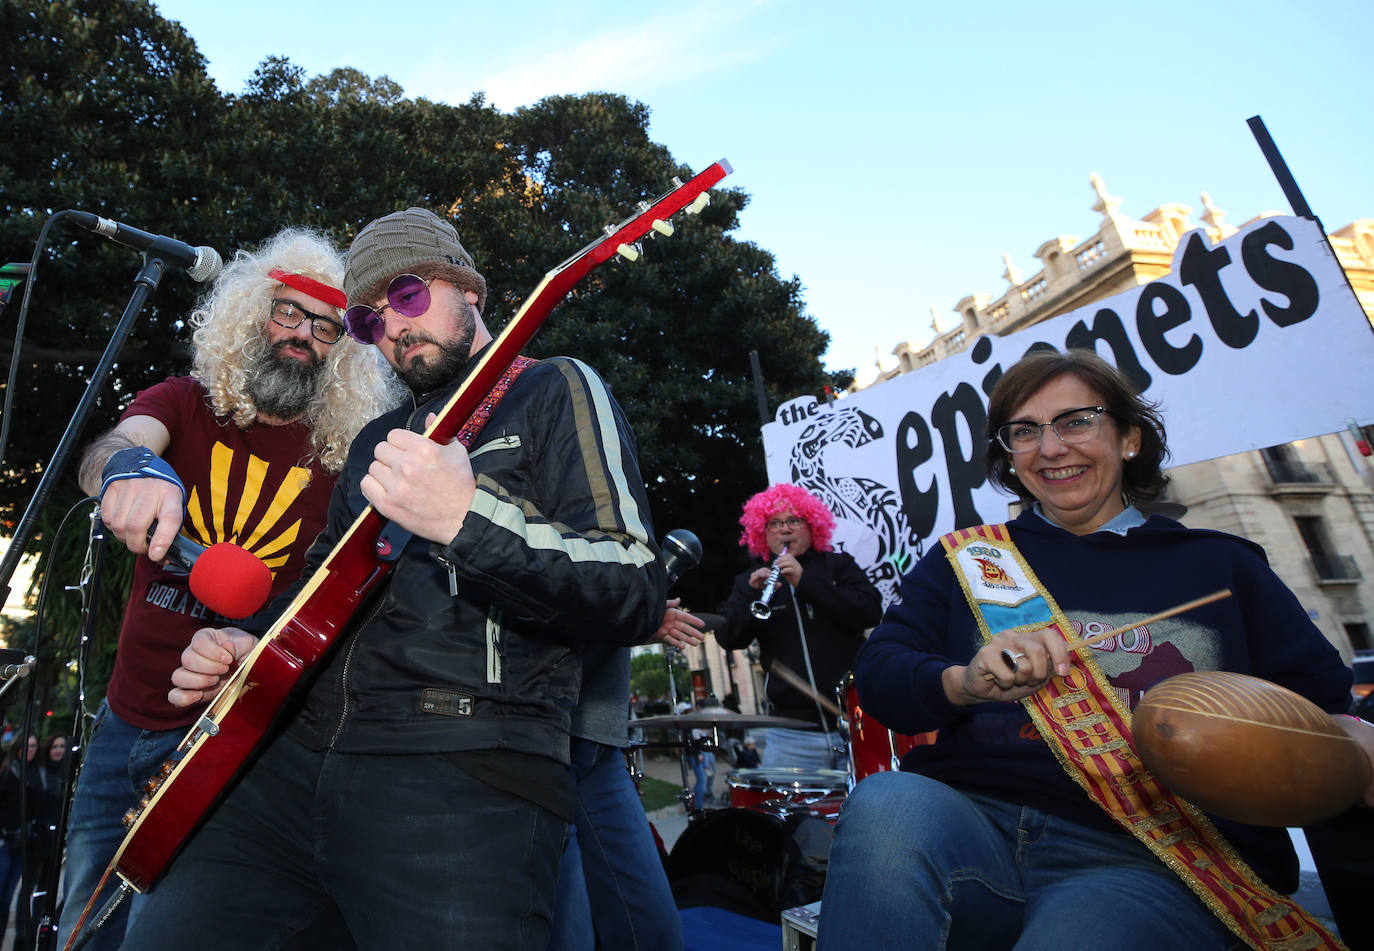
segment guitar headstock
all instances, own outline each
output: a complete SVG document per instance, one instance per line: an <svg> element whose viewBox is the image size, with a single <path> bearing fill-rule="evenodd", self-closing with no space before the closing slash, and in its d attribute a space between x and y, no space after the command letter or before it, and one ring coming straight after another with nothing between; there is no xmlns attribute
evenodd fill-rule
<svg viewBox="0 0 1374 951"><path fill-rule="evenodd" d="M429 438L442 442L452 437L506 368L530 340L549 312L586 274L618 253L632 261L639 257L638 242L649 232L666 237L673 233L671 217L680 211L697 214L709 203L708 190L734 170L723 158L685 182L673 179L674 187L651 202L640 202L636 212L617 225L607 226L604 234L549 271L486 352L477 366L426 433Z"/></svg>
<svg viewBox="0 0 1374 951"><path fill-rule="evenodd" d="M582 262L587 266L583 273L617 254L630 261L637 261L642 251L639 241L649 234L670 238L675 230L670 219L680 211L695 216L710 203L709 189L734 171L728 160L722 159L685 182L674 176L672 188L652 201L639 201L636 212L617 224L604 227L604 236L593 241L563 262L551 272L551 276Z"/></svg>

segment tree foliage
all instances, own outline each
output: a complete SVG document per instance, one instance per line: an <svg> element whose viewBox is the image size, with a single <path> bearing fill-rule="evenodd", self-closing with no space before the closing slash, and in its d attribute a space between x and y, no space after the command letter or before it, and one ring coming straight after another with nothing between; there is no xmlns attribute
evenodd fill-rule
<svg viewBox="0 0 1374 951"><path fill-rule="evenodd" d="M454 220L490 285L487 321L497 331L548 269L692 170L648 138L648 107L608 93L553 97L506 114L476 96L459 106L408 98L394 81L345 68L312 79L287 59L266 58L239 95L217 90L192 39L145 0L5 0L0 15L10 54L0 73L0 115L9 134L0 162L0 252L7 261L29 261L44 223L59 209L78 208L224 251L256 244L288 223L320 229L345 246L367 220L415 204ZM848 380L824 373L820 360L828 338L804 312L798 281L780 278L768 251L731 237L748 197L738 186L718 189L703 215L680 222L673 238L647 242L641 263L600 267L557 308L530 348L531 355L568 354L585 360L605 376L632 421L658 532L685 527L702 537L707 556L680 584L689 605L710 610L725 593L736 567L740 503L765 482L749 351L759 351L771 404ZM125 304L140 263L132 252L58 222L41 251L11 414L12 434L0 472L0 515L13 527ZM81 441L109 427L135 391L188 366L185 316L203 289L170 272L146 306ZM111 592L102 608L101 637L118 628L120 592ZM63 512L80 496L70 472L51 507ZM71 609L63 608L61 630L75 630ZM696 169L719 156L693 156ZM44 515L45 532L62 517ZM0 345L8 369L12 345Z"/></svg>
<svg viewBox="0 0 1374 951"><path fill-rule="evenodd" d="M630 691L642 702L665 701L670 698L669 686L668 663L660 649L637 653L631 658ZM690 673L680 661L672 667L677 697L688 700L691 696L691 686Z"/></svg>

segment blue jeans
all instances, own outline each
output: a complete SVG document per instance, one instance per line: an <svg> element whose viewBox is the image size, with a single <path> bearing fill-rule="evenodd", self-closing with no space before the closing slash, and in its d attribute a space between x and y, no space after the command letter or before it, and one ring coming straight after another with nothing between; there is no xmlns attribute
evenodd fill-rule
<svg viewBox="0 0 1374 951"><path fill-rule="evenodd" d="M15 891L19 884L22 870L21 857L18 849L12 849L6 844L0 841L0 938L1 940L8 925L9 910L13 901Z"/></svg>
<svg viewBox="0 0 1374 951"><path fill-rule="evenodd" d="M697 751L691 751L687 754L691 757L692 766L695 776L695 781L693 795L693 809L698 812L703 808L705 796L707 792L707 786L706 765L704 759L704 754Z"/></svg>
<svg viewBox="0 0 1374 951"><path fill-rule="evenodd" d="M142 785L172 753L187 732L187 727L166 731L145 731L122 720L102 701L85 747L80 776L70 811L66 843L67 857L63 889L64 903L60 919L57 947L64 946L101 878L127 833L121 820L126 812L136 806L142 794ZM113 951L120 946L129 917L136 914L143 899L135 893L126 898L107 923L85 947L94 951ZM111 880L96 906L97 911L114 893L119 881Z"/></svg>
<svg viewBox="0 0 1374 951"><path fill-rule="evenodd" d="M681 923L648 821L619 749L574 736L571 743L572 765L577 795L576 821L562 860L550 951L588 951L596 946L613 951L681 951L683 944Z"/></svg>
<svg viewBox="0 0 1374 951"><path fill-rule="evenodd" d="M309 750L286 736L269 743L148 895L125 940L125 951L156 951L199 944L221 951L273 951L322 919L337 913L358 948L379 951L464 947L544 951L566 824L543 807L475 780L442 754L361 755Z"/></svg>
<svg viewBox="0 0 1374 951"><path fill-rule="evenodd" d="M1175 948L1196 951L1246 948L1170 870L1131 837L1080 825L987 797L966 795L936 781L912 773L882 772L865 778L846 801L837 825L822 902L818 941L820 951L875 948L1044 951L1084 948L1142 951Z"/></svg>

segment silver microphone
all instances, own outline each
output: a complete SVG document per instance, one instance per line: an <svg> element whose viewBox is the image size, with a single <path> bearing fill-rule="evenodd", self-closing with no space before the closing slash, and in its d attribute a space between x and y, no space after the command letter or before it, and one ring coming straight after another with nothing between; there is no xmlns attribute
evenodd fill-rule
<svg viewBox="0 0 1374 951"><path fill-rule="evenodd" d="M199 283L215 279L222 270L222 258L216 250L207 246L193 247L176 239L143 231L126 224L85 212L70 210L69 215L78 225L135 250L161 255L170 265L186 270L191 279Z"/></svg>

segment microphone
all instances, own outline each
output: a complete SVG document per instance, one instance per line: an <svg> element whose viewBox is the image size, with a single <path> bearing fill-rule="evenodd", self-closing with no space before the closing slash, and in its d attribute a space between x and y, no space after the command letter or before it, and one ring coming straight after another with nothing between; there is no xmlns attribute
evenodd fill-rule
<svg viewBox="0 0 1374 951"><path fill-rule="evenodd" d="M207 548L178 533L174 538L164 558L168 562L189 572L189 589L203 604L226 618L239 619L252 615L265 603L270 593L272 576L266 564L246 549L228 542L221 542Z"/></svg>
<svg viewBox="0 0 1374 951"><path fill-rule="evenodd" d="M669 589L673 585L680 575L699 564L703 553L702 545L698 537L689 530L675 529L667 532L660 544L662 561L667 572Z"/></svg>
<svg viewBox="0 0 1374 951"><path fill-rule="evenodd" d="M176 239L146 232L125 224L82 211L71 210L67 213L78 225L140 252L151 252L161 257L174 266L185 270L195 282L205 282L218 276L222 268L222 259L218 252L207 246L193 247Z"/></svg>

